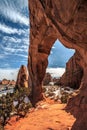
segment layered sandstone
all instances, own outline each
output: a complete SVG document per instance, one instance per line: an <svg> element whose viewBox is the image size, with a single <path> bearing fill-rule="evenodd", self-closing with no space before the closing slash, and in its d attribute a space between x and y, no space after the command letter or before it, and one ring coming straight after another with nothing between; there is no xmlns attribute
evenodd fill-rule
<svg viewBox="0 0 87 130"><path fill-rule="evenodd" d="M76 51L76 62L83 72L82 77L79 94L73 98L69 101L68 106L71 105L73 108L73 113L75 109L76 110L78 115L79 111L82 111L83 119L79 121L80 117L78 117L76 122L78 122L78 129L77 128L77 126L72 128L74 130L78 130L82 130L82 124L84 121L84 125L85 123L85 119L87 118L86 114L87 100L87 93L86 95L87 87L87 1L85 0L67 0L65 3L65 0L54 0L56 1L50 0L29 0L30 20L30 40L29 55L28 60L29 80L29 85L32 89L32 92L30 97L33 104L34 105L36 104L35 103L43 98L42 93L42 83L45 73L48 62L48 57L53 44L54 44L55 40L59 39L66 47L75 49ZM86 126L85 124L84 126L84 130L87 130L87 124ZM71 69L73 70L73 65Z"/></svg>
<svg viewBox="0 0 87 130"><path fill-rule="evenodd" d="M75 53L66 64L66 68L65 72L59 80L57 84L64 86L68 86L75 89L78 89L80 86L83 74L83 70L82 67L79 66L76 62L76 53Z"/></svg>
<svg viewBox="0 0 87 130"><path fill-rule="evenodd" d="M26 87L27 89L28 85L28 72L26 66L22 65L20 68L19 72L18 73L17 82L16 80L16 85L20 87Z"/></svg>

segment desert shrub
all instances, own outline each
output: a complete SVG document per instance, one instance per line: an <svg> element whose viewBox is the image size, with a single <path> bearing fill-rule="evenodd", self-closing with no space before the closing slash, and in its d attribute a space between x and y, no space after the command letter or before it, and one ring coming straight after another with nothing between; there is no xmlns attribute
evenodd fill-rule
<svg viewBox="0 0 87 130"><path fill-rule="evenodd" d="M63 103L67 103L69 96L69 94L64 94L63 96L62 94L61 101Z"/></svg>
<svg viewBox="0 0 87 130"><path fill-rule="evenodd" d="M20 117L22 117L26 116L27 113L30 107L32 107L32 105L28 97L30 93L29 89L28 88L20 87L15 87L13 95L12 93L7 93L6 95L2 95L2 97L0 97L0 130L3 130L4 125L5 125L12 115L16 114L17 115Z"/></svg>
<svg viewBox="0 0 87 130"><path fill-rule="evenodd" d="M15 97L13 97L15 102L18 102L17 105L14 106L13 109L14 107L13 112L15 112L18 116L22 117L26 115L30 107L31 109L32 105L28 97L30 93L29 89L27 88L21 87L17 89L15 89L14 96Z"/></svg>

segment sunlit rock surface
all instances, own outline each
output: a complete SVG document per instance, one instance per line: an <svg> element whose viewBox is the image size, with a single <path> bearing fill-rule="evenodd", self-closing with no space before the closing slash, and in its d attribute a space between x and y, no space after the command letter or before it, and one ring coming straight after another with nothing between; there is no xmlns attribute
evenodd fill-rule
<svg viewBox="0 0 87 130"><path fill-rule="evenodd" d="M59 39L66 47L75 49L76 51L76 62L82 69L83 73L81 82L80 87L79 94L73 98L69 101L68 106L71 106L71 108L73 112L77 111L76 115L80 115L77 119L75 126L71 129L74 130L82 130L82 126L84 130L86 130L87 128L87 124L86 122L87 116L86 112L87 108L87 92L86 94L87 88L87 1L85 0L67 0L65 3L65 0L54 0L56 1L50 0L29 0L30 20L30 43L28 60L29 80L29 85L32 89L32 92L30 97L33 104L34 104L43 98L42 93L42 83L45 73L48 63L48 58L52 46L56 40L57 39ZM70 68L73 69L73 66ZM81 115L79 114L80 111Z"/></svg>
<svg viewBox="0 0 87 130"><path fill-rule="evenodd" d="M68 62L66 64L66 71L65 72L59 80L60 81L58 81L60 85L67 86L72 87L70 88L78 89L80 86L83 74L83 70L82 67L79 66L76 61L77 59L76 58L76 54L75 52L74 56L72 56Z"/></svg>
<svg viewBox="0 0 87 130"><path fill-rule="evenodd" d="M28 72L26 66L22 65L20 68L19 72L18 73L17 82L16 80L16 85L20 87L26 87L27 89L28 85Z"/></svg>

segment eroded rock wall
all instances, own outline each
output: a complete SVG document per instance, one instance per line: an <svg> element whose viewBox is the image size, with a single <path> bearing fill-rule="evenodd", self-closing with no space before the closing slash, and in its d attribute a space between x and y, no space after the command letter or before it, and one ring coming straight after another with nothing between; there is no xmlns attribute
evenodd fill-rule
<svg viewBox="0 0 87 130"><path fill-rule="evenodd" d="M87 61L86 60L87 50L86 52L87 46L87 39L86 41L87 35L87 7L86 9L87 1L85 0L73 0L72 2L69 0L66 2L63 0L54 0L56 1L50 0L29 0L30 20L30 39L29 56L28 60L29 78L29 86L33 87L32 88L32 100L36 102L40 99L42 98L41 91L42 80L43 80L45 74L45 70L47 66L48 62L47 58L50 53L50 50L56 39L58 38L61 42L63 44L67 47L76 49L76 54L78 55L77 62L79 62L79 58L80 56L83 65L80 64L82 63L78 63L83 69L83 70L85 73ZM86 65L85 66L85 67L82 66Z"/></svg>
<svg viewBox="0 0 87 130"><path fill-rule="evenodd" d="M66 64L66 67L65 72L59 80L59 85L66 86L68 86L75 89L78 89L80 86L83 74L83 70L82 67L77 64L76 59L77 61L76 57L76 53L75 53Z"/></svg>
<svg viewBox="0 0 87 130"><path fill-rule="evenodd" d="M75 49L76 51L76 63L82 68L83 74L83 75L79 91L79 94L70 100L69 99L68 106L69 110L74 114L75 111L77 116L78 117L76 123L73 127L72 130L82 130L83 123L84 124L85 124L83 128L85 130L87 129L86 120L87 116L86 112L87 102L87 93L86 95L87 87L87 0L66 0L68 1L62 0L29 0L30 20L30 40L29 55L28 60L29 80L29 85L32 89L32 92L30 97L32 102L34 106L36 104L35 103L43 98L42 93L42 83L45 73L48 62L48 56L50 53L51 48L54 43L56 39L59 39L66 47ZM84 116L82 119L78 116L80 111L82 116ZM75 125L78 124L80 125Z"/></svg>

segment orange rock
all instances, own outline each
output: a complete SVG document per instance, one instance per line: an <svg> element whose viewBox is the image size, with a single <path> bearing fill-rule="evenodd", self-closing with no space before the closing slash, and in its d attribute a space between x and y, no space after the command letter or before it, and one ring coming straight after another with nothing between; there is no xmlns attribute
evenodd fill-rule
<svg viewBox="0 0 87 130"><path fill-rule="evenodd" d="M57 84L63 85L64 86L68 86L75 89L78 89L80 86L83 74L83 70L82 67L79 66L76 61L76 53L75 53L66 64L66 68L65 72L60 79Z"/></svg>
<svg viewBox="0 0 87 130"><path fill-rule="evenodd" d="M18 73L17 82L16 80L16 85L20 86L21 87L26 87L27 89L28 85L28 73L27 68L23 65L22 65Z"/></svg>
<svg viewBox="0 0 87 130"><path fill-rule="evenodd" d="M48 57L50 53L50 51L55 41L58 39L60 40L62 44L69 48L72 48L76 50L76 62L82 69L83 73L81 82L80 87L80 91L78 95L71 100L69 101L68 106L72 104L73 109L76 108L78 109L77 115L79 115L78 111L79 112L81 112L84 116L85 114L85 118L81 119L80 123L78 126L78 130L82 130L82 122L84 122L87 117L85 113L87 101L87 93L86 95L87 89L87 1L85 0L77 0L79 1L73 0L74 1L67 0L65 3L65 0L54 0L56 1L50 0L29 0L30 20L30 40L29 53L28 60L29 80L29 85L32 89L32 92L30 98L33 104L34 104L43 98L42 93L42 82L45 75L46 70L48 63ZM86 130L87 126L85 124L84 126L84 130ZM70 66L71 70L73 70L74 66ZM79 105L77 106L76 107L76 102L79 102ZM73 130L77 130L75 126ZM81 116L80 116L77 121L79 120ZM72 77L74 80L75 78Z"/></svg>
<svg viewBox="0 0 87 130"><path fill-rule="evenodd" d="M1 83L3 85L8 85L10 82L10 80L4 79L3 79Z"/></svg>

